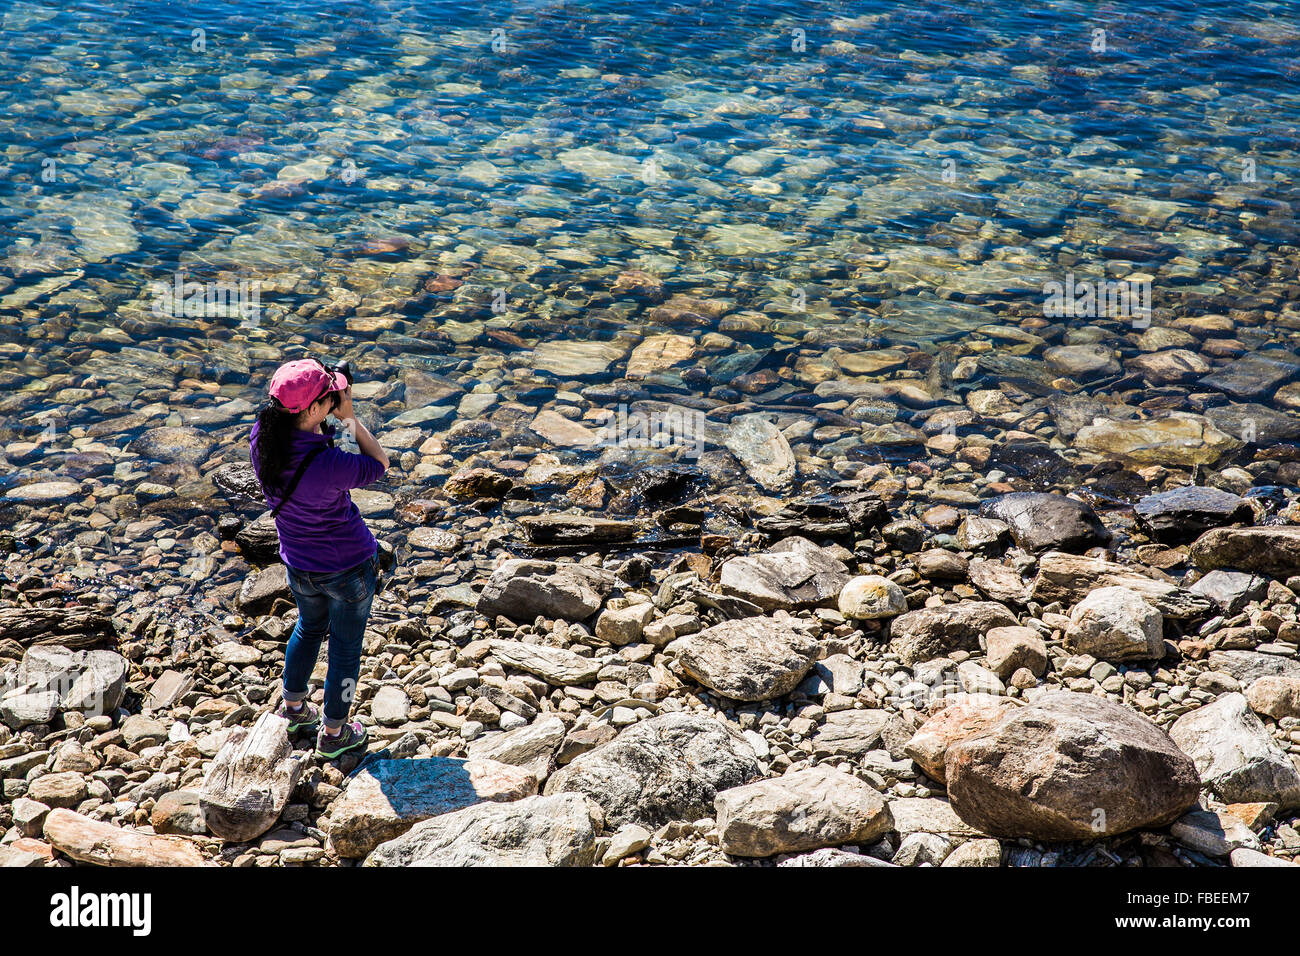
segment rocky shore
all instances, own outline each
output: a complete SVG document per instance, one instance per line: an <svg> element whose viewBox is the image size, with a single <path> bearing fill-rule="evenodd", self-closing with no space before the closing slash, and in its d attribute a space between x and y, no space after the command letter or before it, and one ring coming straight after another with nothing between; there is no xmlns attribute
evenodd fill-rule
<svg viewBox="0 0 1300 956"><path fill-rule="evenodd" d="M867 464L826 489L763 494L763 481L793 457L785 430L751 418L708 439L751 484L719 490L716 473L679 459L628 473L605 461L580 468L540 451L525 462L489 453L472 456L423 497L384 501L385 492L356 493L384 538L385 577L368 633L355 713L373 732L370 754L322 763L272 715L285 642L296 613L245 463L213 461L196 428L147 430L127 447L143 461L192 449L224 509L184 515L150 505L185 500L176 488L141 481L129 497L95 476L72 488L14 487L0 627L7 690L0 700L0 862L4 865L464 865L1273 866L1300 856L1300 514L1290 490L1242 487L1251 473L1238 467L1193 476L1163 465L1095 465L1086 473L1032 434L975 414L967 405L939 407L928 418L962 425L926 439L925 453L905 465ZM1033 491L1008 462L1151 485L1129 508L1095 494ZM59 547L43 544L40 529L61 512L93 528ZM69 563L74 550L100 546L97 562Z"/></svg>

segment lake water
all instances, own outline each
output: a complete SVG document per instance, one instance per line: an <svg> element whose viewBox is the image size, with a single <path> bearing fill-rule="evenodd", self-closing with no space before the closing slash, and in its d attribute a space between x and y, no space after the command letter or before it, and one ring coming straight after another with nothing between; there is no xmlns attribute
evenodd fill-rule
<svg viewBox="0 0 1300 956"><path fill-rule="evenodd" d="M381 532L409 524L401 509L468 463L496 468L557 506L638 513L622 480L653 463L700 470L710 490L784 499L854 478L917 514L938 503L965 509L1002 486L1091 490L1095 501L1119 508L1152 487L1204 479L1238 490L1295 486L1300 324L1295 176L1300 148L1300 23L1295 3L1156 3L1141 4L831 3L222 3L5 3L0 14L0 353L6 514L41 554L76 546L126 566L170 568L172 548L219 510L259 511L211 480L216 469L242 460L252 412L279 362L307 353L353 361L362 411L400 462L363 506Z"/></svg>

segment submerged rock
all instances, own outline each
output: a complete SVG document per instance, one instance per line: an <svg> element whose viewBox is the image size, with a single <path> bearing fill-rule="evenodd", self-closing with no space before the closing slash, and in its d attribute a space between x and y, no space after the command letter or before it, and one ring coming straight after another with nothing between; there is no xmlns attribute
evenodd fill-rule
<svg viewBox="0 0 1300 956"><path fill-rule="evenodd" d="M1226 455L1239 450L1244 442L1222 432L1203 416L1180 412L1170 412L1166 417L1145 421L1126 421L1100 420L1079 429L1075 437L1075 445L1083 450L1122 457L1141 464L1159 464L1180 466L1213 465Z"/></svg>
<svg viewBox="0 0 1300 956"><path fill-rule="evenodd" d="M778 491L788 486L795 476L796 468L795 460L786 437L762 414L741 415L732 421L724 439L725 446L739 460L755 483L768 491Z"/></svg>

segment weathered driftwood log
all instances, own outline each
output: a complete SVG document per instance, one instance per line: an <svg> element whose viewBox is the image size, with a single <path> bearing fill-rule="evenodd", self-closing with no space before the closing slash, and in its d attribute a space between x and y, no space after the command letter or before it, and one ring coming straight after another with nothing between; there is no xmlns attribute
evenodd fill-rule
<svg viewBox="0 0 1300 956"><path fill-rule="evenodd" d="M1089 591L1101 587L1118 586L1132 589L1164 615L1173 618L1192 618L1210 613L1213 607L1209 599L1180 587L1176 584L1144 575L1125 565L1100 559L1049 551L1039 559L1038 572L1032 587L1031 599L1046 603L1054 601L1073 603L1085 597Z"/></svg>
<svg viewBox="0 0 1300 956"><path fill-rule="evenodd" d="M200 805L209 830L216 836L231 842L247 842L267 831L279 817L301 772L302 762L293 756L285 719L268 712L261 716L252 728L235 727L218 753L203 782Z"/></svg>
<svg viewBox="0 0 1300 956"><path fill-rule="evenodd" d="M0 640L13 639L25 646L37 644L56 644L75 650L94 648L114 642L115 632L111 618L96 609L82 607L60 608L8 607L0 609Z"/></svg>
<svg viewBox="0 0 1300 956"><path fill-rule="evenodd" d="M43 826L44 837L56 850L78 861L103 866L202 866L207 864L197 847L182 839L157 836L126 829L91 819L68 809L58 808L49 812Z"/></svg>

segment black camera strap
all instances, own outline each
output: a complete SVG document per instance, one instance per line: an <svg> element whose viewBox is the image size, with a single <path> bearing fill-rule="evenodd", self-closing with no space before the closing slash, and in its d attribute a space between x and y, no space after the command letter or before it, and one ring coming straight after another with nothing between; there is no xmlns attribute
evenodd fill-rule
<svg viewBox="0 0 1300 956"><path fill-rule="evenodd" d="M279 512L287 503L301 480L307 468L314 459L326 449L327 445L317 445L308 451L304 456L287 486L279 504L271 512L272 519L277 517Z"/></svg>

